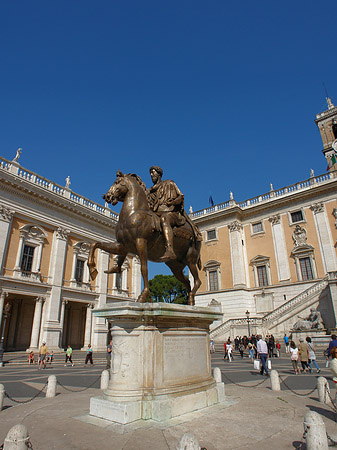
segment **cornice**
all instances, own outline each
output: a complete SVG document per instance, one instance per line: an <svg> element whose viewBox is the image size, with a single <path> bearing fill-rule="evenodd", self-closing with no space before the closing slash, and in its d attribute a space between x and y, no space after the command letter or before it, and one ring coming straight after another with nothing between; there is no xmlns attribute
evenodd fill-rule
<svg viewBox="0 0 337 450"><path fill-rule="evenodd" d="M50 205L57 210L65 214L69 214L69 211L75 215L84 218L90 222L95 222L103 225L109 228L110 230L115 228L117 222L111 218L98 213L83 207L82 205L74 204L67 199L63 198L61 201L51 192L47 195L43 192L39 192L29 189L25 186L17 184L6 179L2 178L0 173L1 190L5 191L25 201L31 201L34 196L34 202L46 208L46 204ZM29 215L29 211L28 211L12 201L10 202L6 197L6 202L12 204L15 208L16 213L20 213L25 215ZM53 222L46 214L46 219L51 223ZM36 216L36 210L34 210L34 214L31 214L32 218ZM59 221L55 221L55 226L59 225Z"/></svg>

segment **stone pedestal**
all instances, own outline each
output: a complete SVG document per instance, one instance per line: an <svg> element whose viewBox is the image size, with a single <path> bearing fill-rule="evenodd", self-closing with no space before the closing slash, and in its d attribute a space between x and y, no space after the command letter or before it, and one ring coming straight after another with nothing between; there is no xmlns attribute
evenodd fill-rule
<svg viewBox="0 0 337 450"><path fill-rule="evenodd" d="M94 311L95 316L107 318L111 324L112 346L111 376L108 388L101 397L90 398L90 415L125 424L141 419L150 419L161 421L210 406L222 401L217 384L211 374L209 343L209 327L212 322L221 318L222 314L211 307L194 307L182 305L159 303L154 304L146 303L125 302Z"/></svg>

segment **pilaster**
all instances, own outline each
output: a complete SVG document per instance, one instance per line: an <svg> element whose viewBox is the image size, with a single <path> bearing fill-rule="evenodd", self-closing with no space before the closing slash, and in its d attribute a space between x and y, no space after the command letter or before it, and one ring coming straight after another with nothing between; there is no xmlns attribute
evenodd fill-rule
<svg viewBox="0 0 337 450"><path fill-rule="evenodd" d="M280 214L276 214L268 219L271 224L273 240L276 261L278 277L279 282L284 281L290 280L290 271L288 258L283 227L281 221Z"/></svg>
<svg viewBox="0 0 337 450"><path fill-rule="evenodd" d="M5 206L0 204L0 274L2 274L4 264L6 256L8 245L11 226L12 220L14 213L14 211Z"/></svg>
<svg viewBox="0 0 337 450"><path fill-rule="evenodd" d="M320 202L321 203L315 203L309 207L313 212L316 229L319 242L320 249L322 257L323 265L325 273L337 271L337 266L336 255L334 249L334 245L329 225L324 206L324 204Z"/></svg>
<svg viewBox="0 0 337 450"><path fill-rule="evenodd" d="M233 287L242 287L246 286L245 267L244 261L243 244L243 239L242 232L243 228L242 224L237 221L234 221L228 225L229 230L230 242L231 257L233 278Z"/></svg>
<svg viewBox="0 0 337 450"><path fill-rule="evenodd" d="M41 327L42 309L45 299L41 297L36 298L34 314L32 329L30 345L29 350L37 350L39 345L39 339Z"/></svg>

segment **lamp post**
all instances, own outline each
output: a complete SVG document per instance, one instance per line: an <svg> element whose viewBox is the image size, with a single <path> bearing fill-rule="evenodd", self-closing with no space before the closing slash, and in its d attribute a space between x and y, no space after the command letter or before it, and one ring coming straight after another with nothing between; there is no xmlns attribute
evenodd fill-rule
<svg viewBox="0 0 337 450"><path fill-rule="evenodd" d="M246 314L247 318L248 330L248 337L250 337L250 312L247 310L245 314Z"/></svg>
<svg viewBox="0 0 337 450"><path fill-rule="evenodd" d="M3 326L1 335L0 348L0 367L3 367L4 365L3 360L4 346L4 342L6 326L6 322L10 312L11 306L11 305L8 301L4 307L3 318L4 318L3 322Z"/></svg>

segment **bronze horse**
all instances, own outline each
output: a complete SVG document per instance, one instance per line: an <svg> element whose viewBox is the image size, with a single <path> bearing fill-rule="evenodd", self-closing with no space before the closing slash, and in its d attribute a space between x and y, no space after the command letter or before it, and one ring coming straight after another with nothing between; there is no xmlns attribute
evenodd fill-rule
<svg viewBox="0 0 337 450"><path fill-rule="evenodd" d="M105 273L120 273L122 265L128 253L139 255L144 288L138 298L138 302L146 302L149 296L148 271L147 261L159 262L165 251L165 245L160 226L160 218L151 209L148 202L146 186L136 174L124 174L118 170L116 180L107 193L103 197L107 202L116 205L120 200L123 204L116 227L116 241L111 243L101 242L91 243L88 264L91 278L95 279L97 275L95 260L95 251L98 247L109 253L118 255L115 265ZM166 263L175 277L185 285L188 293L188 305L194 305L195 294L201 284L198 273L198 268L201 269L200 252L201 242L196 240L191 225L187 223L173 229L174 235L173 247L177 258ZM183 272L187 265L194 279L194 285L192 289L189 280Z"/></svg>

